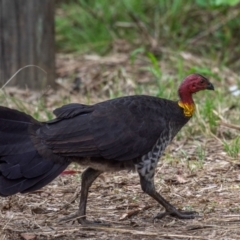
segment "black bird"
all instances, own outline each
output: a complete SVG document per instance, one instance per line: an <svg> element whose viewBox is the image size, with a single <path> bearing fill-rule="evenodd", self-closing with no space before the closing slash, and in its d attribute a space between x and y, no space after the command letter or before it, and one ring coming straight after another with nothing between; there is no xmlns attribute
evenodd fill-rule
<svg viewBox="0 0 240 240"><path fill-rule="evenodd" d="M5 197L18 193L27 193L38 189L46 185L59 175L72 162L76 162L88 168L82 173L81 193L79 209L75 216L82 217L77 220L82 224L91 224L86 218L86 207L89 188L96 178L105 171L116 171L128 169L136 169L139 174L142 190L153 198L164 207L166 211L158 216L159 218L168 215L183 219L190 219L197 216L196 212L186 212L178 210L166 200L155 190L154 181L155 168L159 159L167 146L178 132L189 120L194 112L194 102L192 98L192 94L205 89L214 90L213 85L204 77L198 74L191 74L185 78L178 90L180 101L173 101L156 97L140 95L123 97L98 103L94 105L86 105L73 103L54 110L55 119L47 122L40 122L25 113L4 107L0 107L0 196Z"/></svg>

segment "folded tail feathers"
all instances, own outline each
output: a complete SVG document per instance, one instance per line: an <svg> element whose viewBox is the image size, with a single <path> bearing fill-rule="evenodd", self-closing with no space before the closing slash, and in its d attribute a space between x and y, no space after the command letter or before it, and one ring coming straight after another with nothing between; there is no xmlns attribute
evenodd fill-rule
<svg viewBox="0 0 240 240"><path fill-rule="evenodd" d="M63 158L53 155L51 159L51 154L46 148L46 157L43 153L45 149L38 150L34 142L35 142L34 129L41 127L41 123L30 116L22 112L4 107L0 107L0 196L9 196L19 192L23 193L36 190L46 185L59 175L70 163Z"/></svg>

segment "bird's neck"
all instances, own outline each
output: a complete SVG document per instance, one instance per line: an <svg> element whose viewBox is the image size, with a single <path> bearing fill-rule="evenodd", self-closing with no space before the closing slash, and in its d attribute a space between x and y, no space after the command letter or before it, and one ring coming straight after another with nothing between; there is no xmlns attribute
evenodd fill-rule
<svg viewBox="0 0 240 240"><path fill-rule="evenodd" d="M180 92L179 93L180 101L179 99L178 104L182 109L183 107L183 112L186 117L191 117L193 114L195 110L195 105L193 100L192 95L191 93L184 93L184 94Z"/></svg>

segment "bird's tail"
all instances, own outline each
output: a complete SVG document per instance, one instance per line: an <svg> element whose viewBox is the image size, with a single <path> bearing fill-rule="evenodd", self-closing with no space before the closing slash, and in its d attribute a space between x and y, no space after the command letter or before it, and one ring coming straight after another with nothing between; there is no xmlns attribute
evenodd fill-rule
<svg viewBox="0 0 240 240"><path fill-rule="evenodd" d="M57 156L55 156L48 150L43 147L37 149L35 142L37 142L36 131L40 128L42 124L28 115L24 113L4 107L0 107L0 196L9 196L19 192L24 193L36 190L46 185L59 175L69 164L69 162Z"/></svg>

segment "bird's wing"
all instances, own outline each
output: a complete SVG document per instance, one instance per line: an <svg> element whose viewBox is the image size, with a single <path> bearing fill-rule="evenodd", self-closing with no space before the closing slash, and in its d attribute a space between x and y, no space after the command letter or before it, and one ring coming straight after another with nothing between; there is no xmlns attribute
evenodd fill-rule
<svg viewBox="0 0 240 240"><path fill-rule="evenodd" d="M69 104L55 110L54 113L57 118L45 123L42 127L37 130L37 135L40 140L41 144L52 150L53 153L63 156L77 156L81 157L86 156L101 156L94 141L92 133L90 132L89 125L90 117L94 109L92 106L85 105L79 104Z"/></svg>
<svg viewBox="0 0 240 240"><path fill-rule="evenodd" d="M137 158L149 152L157 141L161 134L168 132L168 120L165 113L166 109L166 102L162 99L158 99L145 96L139 97L129 97L114 99L91 106L81 105L67 105L55 111L58 117L57 120L52 121L40 129L38 134L42 142L56 154L64 156L72 156L81 157L88 156L103 157L107 159L124 160L128 160Z"/></svg>

